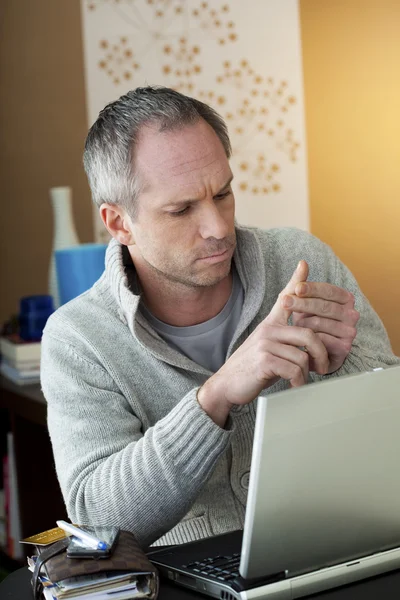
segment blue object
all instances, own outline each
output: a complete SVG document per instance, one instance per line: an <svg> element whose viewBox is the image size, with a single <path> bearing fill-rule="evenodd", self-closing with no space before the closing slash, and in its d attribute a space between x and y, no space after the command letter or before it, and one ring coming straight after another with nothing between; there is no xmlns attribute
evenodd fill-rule
<svg viewBox="0 0 400 600"><path fill-rule="evenodd" d="M105 266L105 252L108 244L87 243L68 248L56 250L55 257L60 305L64 304L86 291L92 286L103 273Z"/></svg>
<svg viewBox="0 0 400 600"><path fill-rule="evenodd" d="M20 299L19 327L20 329L19 334L22 339L26 341L40 341L42 337L42 333L48 317L54 312L53 298L49 295L36 295L34 296L24 297Z"/></svg>

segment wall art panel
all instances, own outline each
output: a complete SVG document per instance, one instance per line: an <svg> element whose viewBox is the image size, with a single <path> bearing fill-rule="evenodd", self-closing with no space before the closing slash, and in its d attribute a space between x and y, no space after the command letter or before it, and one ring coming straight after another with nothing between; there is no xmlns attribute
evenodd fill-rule
<svg viewBox="0 0 400 600"><path fill-rule="evenodd" d="M171 0L81 0L86 77L88 124L92 124L103 107L134 87L145 85L165 85L209 103L223 116L228 124L233 148L232 162L238 221L243 224L265 227L290 226L309 229L309 222L300 30L297 0L231 0L227 1ZM106 232L96 217L96 235L98 240L106 239Z"/></svg>

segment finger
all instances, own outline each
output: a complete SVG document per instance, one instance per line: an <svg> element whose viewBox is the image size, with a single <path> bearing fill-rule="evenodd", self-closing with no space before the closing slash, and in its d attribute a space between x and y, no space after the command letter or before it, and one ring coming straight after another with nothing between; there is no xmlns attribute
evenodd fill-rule
<svg viewBox="0 0 400 600"><path fill-rule="evenodd" d="M332 336L328 334L321 333L317 335L321 340L327 349L330 356L333 357L340 356L343 360L343 354L347 355L350 351L352 347L352 340L348 339L340 339L335 336Z"/></svg>
<svg viewBox="0 0 400 600"><path fill-rule="evenodd" d="M288 344L297 347L306 347L309 355L314 361L315 367L315 371L320 374L326 374L329 367L329 358L326 348L323 343L319 338L317 334L310 329L291 326L280 326L270 325L264 322L262 334L266 340Z"/></svg>
<svg viewBox="0 0 400 600"><path fill-rule="evenodd" d="M346 290L337 286L331 284L320 282L301 282L295 286L295 294L300 297L307 297L324 299L344 305L351 302L354 307L354 295Z"/></svg>
<svg viewBox="0 0 400 600"><path fill-rule="evenodd" d="M352 340L347 340L339 339L334 336L322 333L318 333L317 335L321 340L326 348L329 356L330 362L328 373L332 373L342 366L344 361L351 350L352 346ZM310 359L310 371L315 370L312 362Z"/></svg>
<svg viewBox="0 0 400 600"><path fill-rule="evenodd" d="M269 341L268 344L268 353L272 355L283 359L288 362L292 363L299 366L302 370L304 382L308 382L309 364L309 357L307 353L301 350L295 346Z"/></svg>
<svg viewBox="0 0 400 600"><path fill-rule="evenodd" d="M271 311L266 319L269 322L284 325L286 325L293 311L284 308L282 304L282 298L289 294L294 294L296 286L299 283L307 280L309 270L307 262L302 259L299 263L290 280L286 286L279 295Z"/></svg>
<svg viewBox="0 0 400 600"><path fill-rule="evenodd" d="M306 379L302 369L299 365L286 360L277 356L271 356L269 362L267 369L266 378L268 381L268 386L269 388L270 374L271 371L277 376L290 382L291 387L298 387L308 383L308 374Z"/></svg>
<svg viewBox="0 0 400 600"><path fill-rule="evenodd" d="M284 306L289 307L294 312L298 312L312 314L323 318L327 318L350 324L355 324L359 318L359 313L349 305L342 305L333 301L318 299L320 298L299 298L296 296L286 296L283 302Z"/></svg>
<svg viewBox="0 0 400 600"><path fill-rule="evenodd" d="M299 327L308 328L312 329L316 333L323 333L343 339L354 339L357 332L356 328L352 325L330 319L317 316L309 316L294 320L294 324Z"/></svg>

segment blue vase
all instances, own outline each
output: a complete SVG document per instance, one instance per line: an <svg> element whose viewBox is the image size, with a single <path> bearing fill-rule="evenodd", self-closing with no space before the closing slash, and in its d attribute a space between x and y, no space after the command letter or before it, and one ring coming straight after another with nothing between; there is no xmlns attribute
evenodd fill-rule
<svg viewBox="0 0 400 600"><path fill-rule="evenodd" d="M56 268L58 285L60 305L64 304L86 291L97 281L102 274L105 268L105 255L107 244L89 243L55 251Z"/></svg>

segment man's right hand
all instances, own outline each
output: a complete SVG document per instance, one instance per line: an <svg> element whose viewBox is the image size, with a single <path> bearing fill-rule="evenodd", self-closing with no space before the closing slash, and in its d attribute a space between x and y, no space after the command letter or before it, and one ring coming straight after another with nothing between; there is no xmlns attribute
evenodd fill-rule
<svg viewBox="0 0 400 600"><path fill-rule="evenodd" d="M258 326L248 338L213 376L205 382L198 392L198 402L211 418L222 428L233 405L245 405L254 400L262 390L272 386L281 378L289 381L292 388L306 384L308 380L309 355L312 357L316 372L322 375L327 373L329 362L327 351L319 337L310 329L291 326L287 324L292 311L283 308L281 300L284 295L293 294L297 284L307 280L309 267L305 261L301 261L289 282L279 296L269 315ZM300 349L302 346L306 351Z"/></svg>

